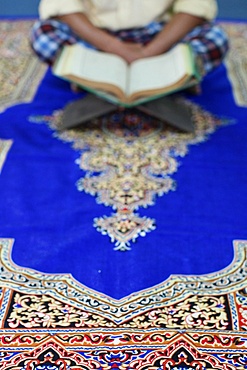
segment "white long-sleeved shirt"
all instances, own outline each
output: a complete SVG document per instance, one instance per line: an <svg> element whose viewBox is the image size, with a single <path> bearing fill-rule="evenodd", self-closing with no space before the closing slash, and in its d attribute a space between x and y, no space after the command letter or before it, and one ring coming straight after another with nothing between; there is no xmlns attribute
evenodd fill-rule
<svg viewBox="0 0 247 370"><path fill-rule="evenodd" d="M47 19L56 16L79 12L83 12L95 26L102 28L106 28L114 30L125 29L144 26L153 21L167 20L173 14L181 12L204 18L208 20L215 18L217 11L217 5L216 0L41 0L39 10L41 19Z"/></svg>

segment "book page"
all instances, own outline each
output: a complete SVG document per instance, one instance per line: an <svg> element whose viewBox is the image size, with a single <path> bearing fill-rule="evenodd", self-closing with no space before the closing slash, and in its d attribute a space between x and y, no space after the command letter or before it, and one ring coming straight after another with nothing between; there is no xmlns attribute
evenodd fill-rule
<svg viewBox="0 0 247 370"><path fill-rule="evenodd" d="M129 95L140 91L162 89L162 88L172 86L182 79L186 75L192 73L192 69L190 66L190 52L187 45L179 44L167 53L157 56L144 59L138 60L131 65Z"/></svg>
<svg viewBox="0 0 247 370"><path fill-rule="evenodd" d="M121 90L126 91L126 76L128 67L126 62L118 56L111 54L102 52L87 48L80 44L76 44L71 46L66 47L64 53L64 59L66 59L63 66L63 75L74 75L89 81L100 83L106 83L118 86ZM69 57L65 55L69 49Z"/></svg>

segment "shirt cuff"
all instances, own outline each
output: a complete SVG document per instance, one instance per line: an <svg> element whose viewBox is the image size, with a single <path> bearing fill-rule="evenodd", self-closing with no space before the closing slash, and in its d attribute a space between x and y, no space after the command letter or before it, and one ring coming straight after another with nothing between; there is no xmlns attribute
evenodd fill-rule
<svg viewBox="0 0 247 370"><path fill-rule="evenodd" d="M215 18L218 10L217 5L215 1L205 0L180 0L176 2L173 9L174 13L181 13L179 12L190 14L199 17L204 18L207 20L211 20Z"/></svg>

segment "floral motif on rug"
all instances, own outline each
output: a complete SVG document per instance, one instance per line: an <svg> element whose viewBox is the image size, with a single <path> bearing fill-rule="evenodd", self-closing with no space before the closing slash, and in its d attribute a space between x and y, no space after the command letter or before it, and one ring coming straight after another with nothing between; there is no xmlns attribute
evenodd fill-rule
<svg viewBox="0 0 247 370"><path fill-rule="evenodd" d="M247 23L231 23L225 22L221 24L227 33L230 39L230 49L225 63L227 68L229 79L232 85L234 97L237 104L244 107L247 107Z"/></svg>
<svg viewBox="0 0 247 370"><path fill-rule="evenodd" d="M0 87L0 111L14 104L22 102L30 102L33 98L38 86L46 71L47 67L40 63L36 57L34 56L29 43L29 34L33 21L11 21L0 21Z"/></svg>
<svg viewBox="0 0 247 370"><path fill-rule="evenodd" d="M218 272L200 276L172 276L163 283L119 300L114 299L94 291L80 284L69 275L48 275L14 265L10 257L12 240L0 239L0 265L1 270L0 281L0 340L1 346L0 369L57 369L128 369L179 370L218 369L225 370L246 369L247 327L247 241L234 241L235 258L231 265Z"/></svg>
<svg viewBox="0 0 247 370"><path fill-rule="evenodd" d="M134 110L120 111L95 120L76 129L58 132L62 117L62 111L56 111L52 116L42 117L30 117L31 122L46 122L54 130L56 136L64 141L72 143L74 149L81 152L78 162L81 169L87 174L77 182L78 190L94 195L98 203L112 208L115 212L109 217L103 216L94 220L94 225L99 232L110 237L111 242L115 243L115 250L127 251L130 247L130 242L134 242L138 237L143 236L155 229L155 220L147 217L140 217L136 211L141 207L147 207L155 204L157 198L175 189L175 183L171 176L177 171L179 164L178 158L186 155L190 145L201 143L220 126L223 122L198 107L186 101L181 99L181 104L190 104L195 125L195 133L181 133L158 120Z"/></svg>
<svg viewBox="0 0 247 370"><path fill-rule="evenodd" d="M13 142L11 141L13 140L1 140L0 138L0 174L2 169L2 168L4 164L8 153L10 149Z"/></svg>

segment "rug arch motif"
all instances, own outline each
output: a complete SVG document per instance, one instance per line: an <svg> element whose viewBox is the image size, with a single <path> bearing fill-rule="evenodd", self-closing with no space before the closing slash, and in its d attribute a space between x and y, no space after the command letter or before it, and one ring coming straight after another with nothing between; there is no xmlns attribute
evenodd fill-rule
<svg viewBox="0 0 247 370"><path fill-rule="evenodd" d="M172 276L164 283L129 296L118 301L87 288L78 283L69 275L49 275L16 266L12 261L10 256L13 240L1 238L1 261L0 294L1 310L0 321L1 369L38 369L43 366L52 367L57 370L62 369L65 364L70 369L99 369L103 368L114 369L179 369L244 369L246 365L247 327L247 258L247 241L234 241L235 258L231 265L218 272L201 276ZM72 299L71 295L73 290L78 293Z"/></svg>

